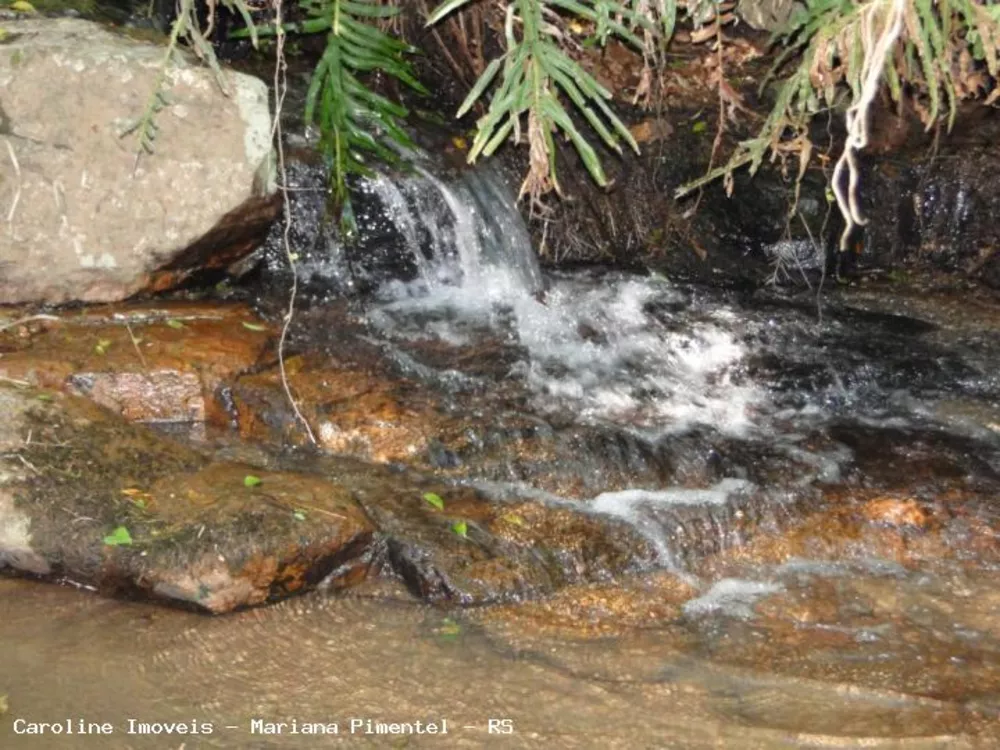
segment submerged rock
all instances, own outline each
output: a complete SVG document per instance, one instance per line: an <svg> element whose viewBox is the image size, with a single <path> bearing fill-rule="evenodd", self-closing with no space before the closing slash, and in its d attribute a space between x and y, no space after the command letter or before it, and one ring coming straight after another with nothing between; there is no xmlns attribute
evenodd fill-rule
<svg viewBox="0 0 1000 750"><path fill-rule="evenodd" d="M471 489L431 485L420 477L349 459L325 458L287 462L289 471L273 460L262 466L210 458L140 425L133 425L83 398L0 384L0 406L7 419L0 427L0 567L48 579L69 581L110 593L137 594L218 613L276 600L320 585L337 588L355 585L375 570L403 579L413 593L425 599L466 604L513 600L549 594L570 583L613 580L619 575L651 566L655 557L649 545L627 524L577 509L542 503L503 503Z"/></svg>
<svg viewBox="0 0 1000 750"><path fill-rule="evenodd" d="M331 571L363 558L374 530L345 487L317 477L268 472L231 462L214 462L143 427L130 425L83 399L0 386L0 402L8 418L0 427L0 479L0 563L17 571L94 587L105 592L132 592L191 605L216 613L273 600L314 586Z"/></svg>
<svg viewBox="0 0 1000 750"><path fill-rule="evenodd" d="M7 21L0 64L0 86L3 90L0 131L7 141L0 181L0 203L7 221L0 238L0 303L120 300L144 288L162 289L174 285L199 268L224 268L253 250L277 213L270 140L271 125L266 84L256 78L227 71L223 74L229 95L224 94L209 68L198 65L182 54L175 54L161 90L168 104L156 103L154 153L143 152L133 130L154 103L164 48L111 32L96 24L72 19Z"/></svg>
<svg viewBox="0 0 1000 750"><path fill-rule="evenodd" d="M624 574L653 566L656 553L640 535L626 524L569 508L533 502L507 504L489 500L467 488L446 492L443 511L437 512L427 503L400 496L373 496L360 489L357 496L374 522L387 538L387 554L392 566L414 592L427 600L474 604L517 601L551 593L571 583L614 580Z"/></svg>

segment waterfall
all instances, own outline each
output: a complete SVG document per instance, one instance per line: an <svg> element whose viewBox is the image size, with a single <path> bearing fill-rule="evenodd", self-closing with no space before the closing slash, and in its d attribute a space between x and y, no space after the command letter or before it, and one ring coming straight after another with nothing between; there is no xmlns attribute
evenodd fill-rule
<svg viewBox="0 0 1000 750"><path fill-rule="evenodd" d="M466 171L456 177L449 178L434 173L430 167L417 162L409 174L378 173L361 181L357 191L360 197L358 250L354 255L382 257L381 266L363 280L376 287L392 282L419 282L428 290L443 286L477 287L500 268L525 291L534 294L542 289L543 279L526 227L510 190L493 170L487 167ZM366 258L360 258L359 266L366 266Z"/></svg>
<svg viewBox="0 0 1000 750"><path fill-rule="evenodd" d="M294 205L292 247L300 259L296 266L314 300L362 292L368 293L364 316L369 327L399 362L426 374L429 366L413 367L422 355L408 347L431 339L452 347L472 346L486 336L512 347L506 372L496 372L497 379L527 387L534 408L543 414L571 413L577 421L609 423L648 434L676 433L701 424L733 435L746 432L765 396L741 371L746 349L740 340L740 318L724 304L704 303L663 278L629 275L552 274L544 279L513 194L498 173L488 166L456 173L437 168L428 157L409 155L412 167L404 171L380 171L355 182L352 200L359 233L347 243L322 221L326 198L322 168L297 165L290 177Z"/></svg>
<svg viewBox="0 0 1000 750"><path fill-rule="evenodd" d="M496 171L489 166L453 173L435 167L426 156L410 154L411 167L404 171L377 171L356 181L351 196L357 227L356 235L345 241L328 211L325 169L321 165L289 164L288 179L292 224L289 241L298 259L296 270L313 300L380 290L399 284L414 284L427 292L444 287L479 287L500 273L518 293L537 294L543 287L543 278L528 231L518 209L514 195ZM265 248L266 273L279 282L287 270L281 227L274 228Z"/></svg>

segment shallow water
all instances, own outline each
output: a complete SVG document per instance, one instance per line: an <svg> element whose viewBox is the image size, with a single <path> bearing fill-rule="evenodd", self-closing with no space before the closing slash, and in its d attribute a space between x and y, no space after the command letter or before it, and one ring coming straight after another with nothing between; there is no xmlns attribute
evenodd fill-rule
<svg viewBox="0 0 1000 750"><path fill-rule="evenodd" d="M522 626L511 641L460 616L417 605L312 595L269 608L216 619L142 605L103 600L82 592L16 581L0 581L1 690L7 692L11 713L0 722L0 745L13 748L313 748L338 746L381 747L665 747L687 748L898 747L915 748L994 747L1000 725L995 702L923 697L901 691L794 674L794 648L785 653L784 675L740 664L738 654L712 655L692 641L692 633L705 637L707 606L689 624L691 634L643 631L625 637L586 641L539 635ZM15 733L13 721L111 723L113 735L33 736ZM447 722L447 735L382 736L363 733L370 725L350 722ZM739 627L712 641L737 653L759 644L742 618L713 620L714 627ZM195 723L202 735L140 735L137 724ZM296 724L337 725L338 735L292 734ZM253 721L287 723L282 735L255 734Z"/></svg>
<svg viewBox="0 0 1000 750"><path fill-rule="evenodd" d="M0 690L11 708L0 721L0 748L316 748L343 744L378 747L923 748L1000 747L1000 602L994 586L1000 567L1000 330L861 309L837 294L823 309L770 294L699 288L635 274L553 273L542 280L510 218L512 202L487 181L449 187L425 174L424 183L375 181L369 186L388 218L380 239L412 254L408 277L386 281L364 268L371 296L328 306L327 293L349 287L339 248L303 249L305 281L328 287L300 317L292 348L328 355L333 365L398 385L390 415L431 413L462 440L411 454L417 468L505 499L560 503L623 519L641 531L657 552L660 569L635 579L571 587L544 601L462 612L419 605L404 593L336 596L314 594L265 609L215 619L33 583L0 579ZM390 722L447 721L449 734L391 737L351 732L351 719ZM111 722L114 735L16 735L13 721L66 721ZM127 735L129 721L211 724L211 735ZM336 724L338 735L251 734L254 721ZM316 425L320 435L340 429L332 422Z"/></svg>

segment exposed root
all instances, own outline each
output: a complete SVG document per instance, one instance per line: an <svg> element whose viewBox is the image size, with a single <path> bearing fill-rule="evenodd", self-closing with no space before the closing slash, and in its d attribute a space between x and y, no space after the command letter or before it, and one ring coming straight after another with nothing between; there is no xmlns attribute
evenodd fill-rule
<svg viewBox="0 0 1000 750"><path fill-rule="evenodd" d="M845 220L845 227L840 240L840 249L843 253L848 247L849 237L855 227L865 225L867 221L862 214L858 203L857 190L860 175L855 156L868 145L868 120L870 107L880 88L882 76L888 56L902 32L907 0L893 0L881 29L876 30L881 3L874 3L862 9L861 30L864 53L861 76L862 86L860 94L845 115L847 136L843 152L837 163L833 173L832 185L838 206ZM848 188L844 191L843 176L846 169L848 177Z"/></svg>
<svg viewBox="0 0 1000 750"><path fill-rule="evenodd" d="M126 321L125 326L133 346L140 362L144 370L148 370L148 365L139 347L139 340L135 337L130 324Z"/></svg>
<svg viewBox="0 0 1000 750"><path fill-rule="evenodd" d="M271 141L276 143L279 177L283 201L283 222L282 245L292 276L288 307L284 319L278 346L278 357L282 386L294 413L311 443L316 446L317 441L312 429L302 412L291 390L286 369L285 348L290 327L294 317L298 285L295 254L291 251L290 234L292 220L281 121L281 114L287 90L287 68L284 53L285 34L282 21L283 0L274 0L276 37L275 63L273 83L275 95L275 116Z"/></svg>

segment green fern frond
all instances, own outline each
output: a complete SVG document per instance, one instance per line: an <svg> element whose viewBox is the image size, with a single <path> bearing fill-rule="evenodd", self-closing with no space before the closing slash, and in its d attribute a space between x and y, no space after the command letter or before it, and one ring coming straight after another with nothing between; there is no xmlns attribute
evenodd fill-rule
<svg viewBox="0 0 1000 750"><path fill-rule="evenodd" d="M563 50L557 29L542 20L551 14L549 6L593 23L601 40L613 34L641 50L644 45L634 29L655 29L655 20L615 0L514 0L506 8L505 36L507 45L505 53L489 63L459 108L457 117L462 117L493 88L486 113L477 121L477 132L468 155L468 162L473 163L481 156L489 156L509 138L518 143L526 131L530 154L529 172L522 189L534 201L550 190L559 191L555 162L554 134L560 133L572 143L592 178L602 187L608 182L599 157L591 144L579 130L562 102L568 100L608 148L621 154L623 142L638 153L638 145L630 132L611 107L612 94ZM434 23L464 4L463 0L447 0L430 14L428 23ZM664 7L676 8L672 2Z"/></svg>
<svg viewBox="0 0 1000 750"><path fill-rule="evenodd" d="M285 24L283 31L293 33L326 33L326 48L312 75L306 98L305 119L308 124L317 126L320 133L319 147L330 165L332 197L351 225L348 186L349 175L370 175L370 162L377 160L393 163L398 160L398 149L412 147L412 142L401 125L408 112L406 108L373 92L361 79L366 73L380 71L396 79L418 93L427 94L426 90L417 80L407 59L416 49L376 27L371 21L398 15L398 7L379 4L373 0L300 0L299 5L308 18L300 24ZM257 27L257 34L273 36L278 30L273 26Z"/></svg>
<svg viewBox="0 0 1000 750"><path fill-rule="evenodd" d="M837 106L841 90L849 92L849 105L859 102L864 86L862 74L873 48L871 27L888 15L892 0L806 0L804 9L793 15L789 22L772 40L783 47L764 83L772 82L781 69L798 55L798 61L792 73L781 82L774 107L757 138L741 144L726 165L683 187L676 193L681 196L721 176L731 181L732 171L745 166L756 172L768 151L777 154L788 145L788 134L798 138L821 108ZM925 102L918 109L928 129L943 118L950 129L956 117L960 95L954 62L962 49L967 49L975 59L984 62L994 80L1000 73L1000 6L969 0L906 0L901 33L881 72L881 80L893 101L900 102L905 93Z"/></svg>
<svg viewBox="0 0 1000 750"><path fill-rule="evenodd" d="M230 92L211 44L202 31L196 12L196 0L180 0L161 63L158 67L157 77L142 115L133 123L123 129L119 135L123 137L135 133L138 139L134 168L138 166L140 157L144 154L152 155L159 128L155 121L156 115L170 103L166 88L167 77L181 39L186 40L201 60L208 64L213 72L220 90L228 96ZM253 46L257 47L257 38L245 0L222 0L223 5L231 11L238 13L247 25L246 35L252 39Z"/></svg>

